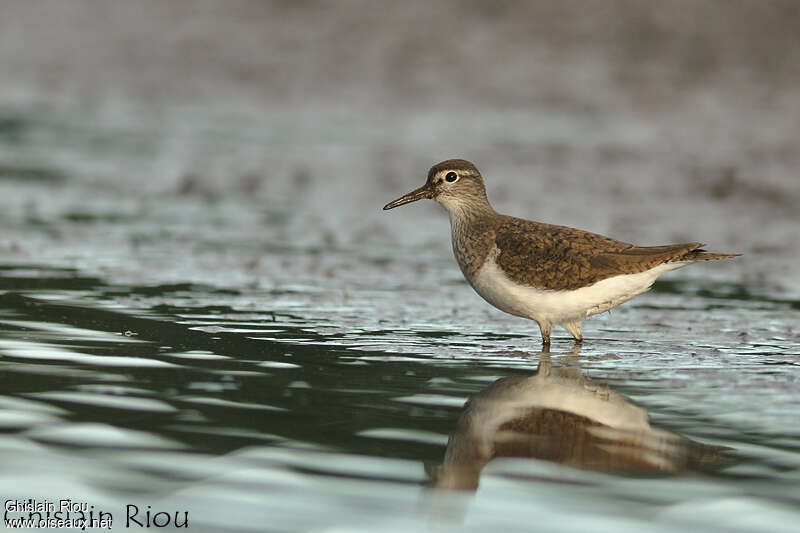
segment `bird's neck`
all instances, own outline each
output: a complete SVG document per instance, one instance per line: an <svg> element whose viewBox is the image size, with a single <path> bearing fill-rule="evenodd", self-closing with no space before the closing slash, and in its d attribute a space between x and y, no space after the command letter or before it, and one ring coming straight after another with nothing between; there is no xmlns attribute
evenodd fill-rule
<svg viewBox="0 0 800 533"><path fill-rule="evenodd" d="M450 218L453 250L459 265L466 278L471 281L485 261L494 245L493 232L498 215L486 200L481 204L461 204L449 205L441 202L448 212Z"/></svg>
<svg viewBox="0 0 800 533"><path fill-rule="evenodd" d="M469 226L473 224L480 224L488 218L494 217L498 215L489 203L485 196L482 197L477 196L466 198L457 198L441 197L436 199L444 208L448 213L453 229L457 226Z"/></svg>

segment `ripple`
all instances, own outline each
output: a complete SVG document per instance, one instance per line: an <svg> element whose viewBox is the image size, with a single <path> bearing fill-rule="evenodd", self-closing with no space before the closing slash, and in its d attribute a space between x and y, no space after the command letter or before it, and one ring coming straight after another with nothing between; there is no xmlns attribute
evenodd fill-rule
<svg viewBox="0 0 800 533"><path fill-rule="evenodd" d="M265 361L258 363L258 367L259 366L270 368L299 368L302 366L297 364L277 361Z"/></svg>
<svg viewBox="0 0 800 533"><path fill-rule="evenodd" d="M51 405L47 403L19 397L0 396L0 409L17 410L32 413L40 413L54 415L62 415L69 412L61 408Z"/></svg>
<svg viewBox="0 0 800 533"><path fill-rule="evenodd" d="M447 444L448 440L448 436L431 432L394 428L374 428L357 432L356 435L371 438L401 441L408 441L443 446Z"/></svg>
<svg viewBox="0 0 800 533"><path fill-rule="evenodd" d="M269 411L284 412L289 410L284 408L268 405L244 402L238 402L219 398L215 398L196 396L179 396L173 399L192 403L219 407L239 409L248 409Z"/></svg>
<svg viewBox="0 0 800 533"><path fill-rule="evenodd" d="M61 418L53 415L41 412L35 412L7 410L0 410L0 428L19 428L30 427L53 423L61 420Z"/></svg>
<svg viewBox="0 0 800 533"><path fill-rule="evenodd" d="M101 423L72 423L46 428L39 428L26 432L25 436L37 440L61 444L100 447L120 447L144 449L151 448L185 448L185 445L175 441L143 431L124 429Z"/></svg>
<svg viewBox="0 0 800 533"><path fill-rule="evenodd" d="M137 343L144 342L135 338L113 333L69 326L64 324L36 321L2 319L0 324L13 326L26 329L31 329L54 334L61 339L76 339L110 341L117 343ZM42 294L37 294L37 298L42 298Z"/></svg>
<svg viewBox="0 0 800 533"><path fill-rule="evenodd" d="M177 412L176 408L162 401L150 398L143 398L127 396L117 396L106 394L97 394L85 392L63 391L53 391L51 392L32 393L27 395L36 398L40 398L49 400L88 405L112 409L120 409L140 411L165 413L170 412Z"/></svg>
<svg viewBox="0 0 800 533"><path fill-rule="evenodd" d="M468 399L465 397L458 397L435 394L416 394L412 395L393 398L395 401L428 406L449 407L447 408L457 407L461 408Z"/></svg>
<svg viewBox="0 0 800 533"><path fill-rule="evenodd" d="M54 345L16 340L0 339L0 351L7 356L26 359L60 360L95 366L108 366L152 368L157 367L178 367L175 364L158 360L132 356L133 357L115 356L110 355L102 356L92 355L68 350Z"/></svg>
<svg viewBox="0 0 800 533"><path fill-rule="evenodd" d="M162 354L165 356L183 359L202 360L221 360L230 359L230 357L213 353L214 352L196 350L198 351L176 352Z"/></svg>

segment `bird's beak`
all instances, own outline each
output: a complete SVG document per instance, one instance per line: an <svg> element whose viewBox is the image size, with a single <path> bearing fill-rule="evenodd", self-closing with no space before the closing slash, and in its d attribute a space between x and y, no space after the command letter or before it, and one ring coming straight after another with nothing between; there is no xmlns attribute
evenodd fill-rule
<svg viewBox="0 0 800 533"><path fill-rule="evenodd" d="M410 192L395 200L387 204L383 208L383 210L387 210L422 199L432 199L434 195L433 188L426 184L419 188Z"/></svg>

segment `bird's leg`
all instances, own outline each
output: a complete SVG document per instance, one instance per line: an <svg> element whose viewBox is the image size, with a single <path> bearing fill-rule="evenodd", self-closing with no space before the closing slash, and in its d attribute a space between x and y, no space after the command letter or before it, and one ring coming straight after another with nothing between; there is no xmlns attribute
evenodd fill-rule
<svg viewBox="0 0 800 533"><path fill-rule="evenodd" d="M562 325L573 337L576 343L582 343L583 339L580 329L580 322L576 320L576 321L567 322Z"/></svg>
<svg viewBox="0 0 800 533"><path fill-rule="evenodd" d="M544 322L539 322L538 324L540 328L542 338L542 342L543 346L549 346L550 344L551 324Z"/></svg>

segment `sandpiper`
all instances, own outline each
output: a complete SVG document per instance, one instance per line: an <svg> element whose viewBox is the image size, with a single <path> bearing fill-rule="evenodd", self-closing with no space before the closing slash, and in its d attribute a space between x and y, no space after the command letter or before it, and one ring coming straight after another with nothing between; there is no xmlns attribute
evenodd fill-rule
<svg viewBox="0 0 800 533"><path fill-rule="evenodd" d="M641 247L578 229L521 219L497 213L489 203L481 174L471 162L459 158L436 163L429 171L426 183L421 187L385 205L386 210L422 199L435 199L449 214L454 254L465 277L477 293L495 307L510 314L535 320L540 327L543 344L549 345L552 326L561 325L580 343L583 339L580 329L581 321L590 316L607 311L649 288L660 275L694 262L731 258L741 254L707 253L700 242Z"/></svg>

